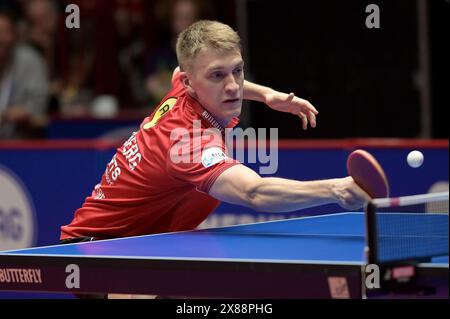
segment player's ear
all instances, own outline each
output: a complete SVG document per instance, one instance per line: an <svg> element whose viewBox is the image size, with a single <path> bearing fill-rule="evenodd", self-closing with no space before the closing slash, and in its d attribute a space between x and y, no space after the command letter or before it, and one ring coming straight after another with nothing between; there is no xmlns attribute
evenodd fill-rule
<svg viewBox="0 0 450 319"><path fill-rule="evenodd" d="M196 97L196 93L191 84L191 82L189 78L187 73L183 71L180 71L180 79L188 94L192 96L192 97Z"/></svg>

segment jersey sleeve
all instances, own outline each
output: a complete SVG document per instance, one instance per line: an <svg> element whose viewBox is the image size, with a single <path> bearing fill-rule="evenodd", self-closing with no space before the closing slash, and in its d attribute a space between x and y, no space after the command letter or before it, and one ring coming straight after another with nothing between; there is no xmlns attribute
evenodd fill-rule
<svg viewBox="0 0 450 319"><path fill-rule="evenodd" d="M178 71L174 71L174 73L172 77L171 82L173 88L178 87L176 86L181 85L181 79L180 81L181 75L180 77L181 73L179 69L176 70Z"/></svg>
<svg viewBox="0 0 450 319"><path fill-rule="evenodd" d="M168 152L166 165L168 174L177 179L193 185L201 192L208 193L211 187L219 176L226 170L232 166L240 164L240 162L227 155L227 151L224 144L220 142L201 142L197 147L191 138L190 141L175 143Z"/></svg>

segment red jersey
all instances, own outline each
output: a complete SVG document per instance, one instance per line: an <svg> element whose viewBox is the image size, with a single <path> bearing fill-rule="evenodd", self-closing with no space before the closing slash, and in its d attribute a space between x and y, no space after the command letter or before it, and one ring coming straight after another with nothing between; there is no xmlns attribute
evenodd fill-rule
<svg viewBox="0 0 450 319"><path fill-rule="evenodd" d="M219 205L219 201L208 195L208 191L219 175L227 169L240 163L228 157L225 145L224 133L225 129L194 99L187 94L178 76L175 76L172 89L152 114L143 121L138 132L133 133L131 137L119 148L104 172L101 183L96 186L81 208L77 210L71 224L61 227L61 239L78 237L115 238L194 229ZM236 119L230 123L229 128L238 124Z"/></svg>

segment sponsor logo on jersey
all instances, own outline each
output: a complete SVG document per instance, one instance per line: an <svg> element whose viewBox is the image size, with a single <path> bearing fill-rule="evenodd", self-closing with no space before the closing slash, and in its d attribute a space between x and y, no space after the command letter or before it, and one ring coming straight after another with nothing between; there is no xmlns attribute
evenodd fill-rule
<svg viewBox="0 0 450 319"><path fill-rule="evenodd" d="M146 131L147 130L154 127L160 119L170 111L176 103L177 102L177 98L170 98L163 102L159 108L155 113L153 118L150 122L145 124L143 127Z"/></svg>
<svg viewBox="0 0 450 319"><path fill-rule="evenodd" d="M227 159L227 155L223 152L223 150L217 147L213 147L207 149L203 151L202 156L202 165L206 168L212 167L213 166Z"/></svg>

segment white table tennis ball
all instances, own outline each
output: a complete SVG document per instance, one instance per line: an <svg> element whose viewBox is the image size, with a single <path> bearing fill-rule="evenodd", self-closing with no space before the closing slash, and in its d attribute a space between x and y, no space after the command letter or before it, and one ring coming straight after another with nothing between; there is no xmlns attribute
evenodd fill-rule
<svg viewBox="0 0 450 319"><path fill-rule="evenodd" d="M414 150L409 153L407 157L407 161L410 167L417 168L419 167L423 164L424 160L424 156L423 155L420 151Z"/></svg>

